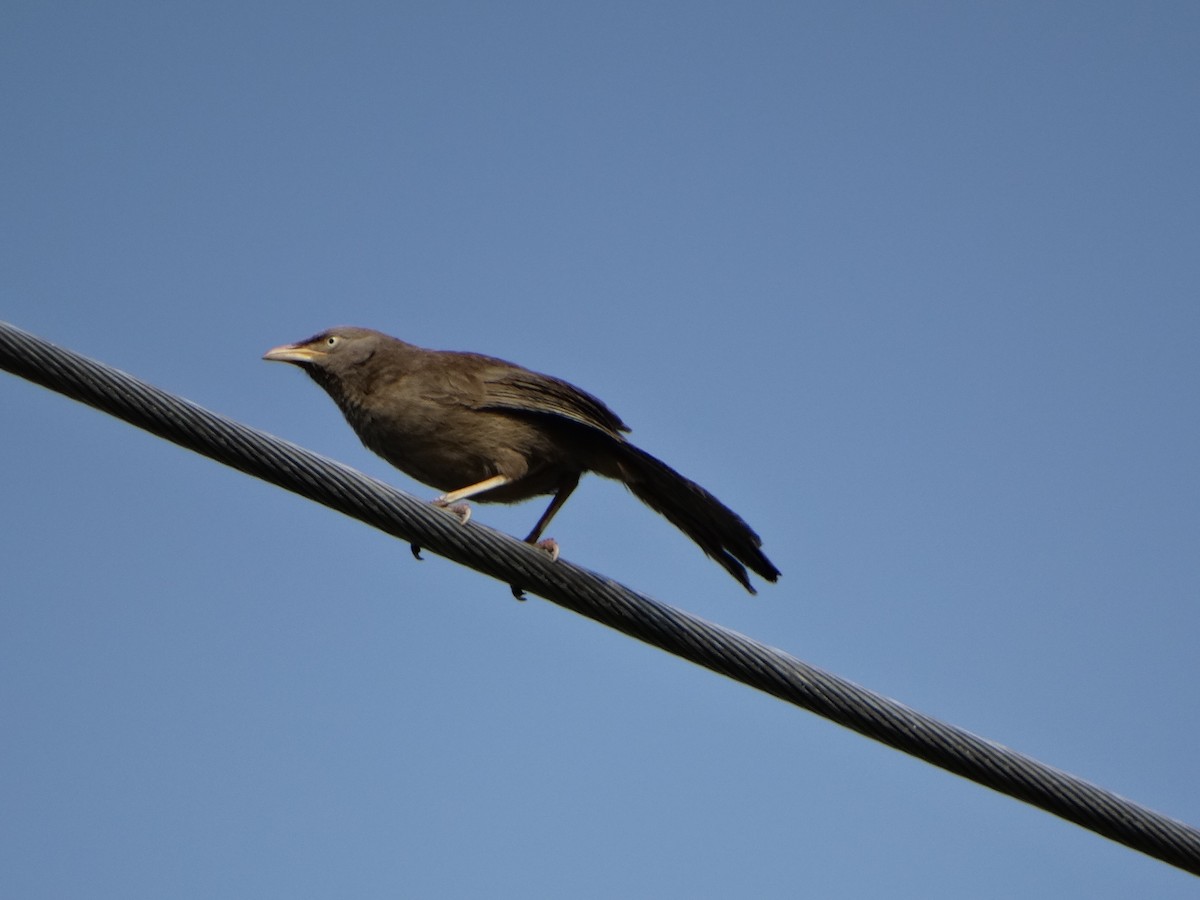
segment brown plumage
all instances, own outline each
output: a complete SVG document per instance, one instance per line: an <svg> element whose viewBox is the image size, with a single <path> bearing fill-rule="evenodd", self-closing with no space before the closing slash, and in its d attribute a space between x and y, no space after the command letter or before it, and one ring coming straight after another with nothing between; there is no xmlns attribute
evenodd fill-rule
<svg viewBox="0 0 1200 900"><path fill-rule="evenodd" d="M539 495L553 495L550 504L526 540L534 544L577 484L581 474L590 471L625 483L638 498L672 522L753 594L746 567L773 583L780 573L761 551L761 539L741 518L707 491L626 440L627 426L599 399L561 380L498 359L476 354L422 349L366 328L338 327L297 343L271 349L263 359L289 362L302 368L332 397L364 444L408 475L445 492L436 502L448 506L472 496L483 502L517 502ZM542 544L556 554L557 546L550 540Z"/></svg>

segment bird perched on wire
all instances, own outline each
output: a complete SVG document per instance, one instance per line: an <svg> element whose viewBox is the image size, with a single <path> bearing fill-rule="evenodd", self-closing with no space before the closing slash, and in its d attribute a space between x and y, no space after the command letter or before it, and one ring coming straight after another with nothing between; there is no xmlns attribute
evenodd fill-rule
<svg viewBox="0 0 1200 900"><path fill-rule="evenodd" d="M761 539L741 518L706 490L625 439L628 428L600 399L564 381L485 355L424 349L369 329L337 326L305 340L271 349L262 358L298 365L332 397L364 445L413 478L446 492L434 502L452 509L465 521L470 509L460 502L472 497L483 502L514 503L540 495L551 495L550 503L526 539L558 557L554 540L539 541L547 525L571 494L583 473L592 472L623 482L642 501L669 520L753 594L746 567L773 583L780 573L761 551Z"/></svg>

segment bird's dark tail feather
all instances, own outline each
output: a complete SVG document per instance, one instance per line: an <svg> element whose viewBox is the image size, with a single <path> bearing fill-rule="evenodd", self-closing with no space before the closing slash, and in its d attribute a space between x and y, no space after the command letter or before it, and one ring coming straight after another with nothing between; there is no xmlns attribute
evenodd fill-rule
<svg viewBox="0 0 1200 900"><path fill-rule="evenodd" d="M770 582L776 581L780 573L761 551L761 539L741 518L705 489L686 478L655 457L630 444L621 442L617 458L623 480L637 497L680 529L734 577L751 593L756 593L746 572L747 567Z"/></svg>

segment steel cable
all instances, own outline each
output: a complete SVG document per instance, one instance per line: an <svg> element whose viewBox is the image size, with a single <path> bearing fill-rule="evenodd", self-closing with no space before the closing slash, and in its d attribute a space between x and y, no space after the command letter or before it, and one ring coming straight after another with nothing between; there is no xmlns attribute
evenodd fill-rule
<svg viewBox="0 0 1200 900"><path fill-rule="evenodd" d="M184 447L342 512L396 537L535 594L624 633L817 714L899 750L1028 803L1189 872L1200 875L1200 831L1010 749L933 718L749 638L639 594L607 578L562 560L552 562L547 554L505 534L473 522L464 527L454 515L296 445L220 416L106 365L54 345L0 321L0 368L94 407Z"/></svg>

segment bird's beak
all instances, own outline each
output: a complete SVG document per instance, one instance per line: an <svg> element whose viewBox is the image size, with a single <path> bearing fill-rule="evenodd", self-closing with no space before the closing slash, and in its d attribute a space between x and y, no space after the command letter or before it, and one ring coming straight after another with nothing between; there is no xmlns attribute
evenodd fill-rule
<svg viewBox="0 0 1200 900"><path fill-rule="evenodd" d="M326 355L321 352L299 344L290 344L277 347L267 351L262 358L268 361L278 361L299 364L312 362Z"/></svg>

